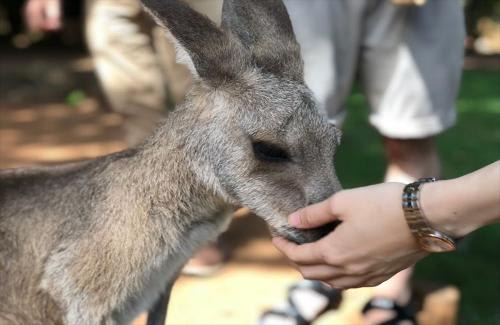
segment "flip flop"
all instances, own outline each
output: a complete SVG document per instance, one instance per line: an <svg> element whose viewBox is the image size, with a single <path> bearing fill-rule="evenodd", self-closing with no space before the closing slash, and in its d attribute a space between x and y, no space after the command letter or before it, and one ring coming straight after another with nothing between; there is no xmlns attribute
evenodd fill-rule
<svg viewBox="0 0 500 325"><path fill-rule="evenodd" d="M388 298L380 297L374 297L366 303L363 309L362 308L362 313L365 314L369 311L375 309L391 311L395 313L394 317L378 325L399 325L401 321L408 321L415 325L417 325L415 316L416 312L412 305L412 300L406 305L403 306L398 304L393 300Z"/></svg>
<svg viewBox="0 0 500 325"><path fill-rule="evenodd" d="M313 320L317 318L329 310L337 309L341 302L342 298L341 291L336 289L331 288L318 281L301 281L296 284L291 286L288 290L287 297L287 306L283 308L276 308L265 311L261 316L259 321L259 325L282 324L305 325L310 325L312 321L308 321L301 313L297 303L294 299L294 295L303 290L311 291L325 298L328 303L320 310L316 314Z"/></svg>

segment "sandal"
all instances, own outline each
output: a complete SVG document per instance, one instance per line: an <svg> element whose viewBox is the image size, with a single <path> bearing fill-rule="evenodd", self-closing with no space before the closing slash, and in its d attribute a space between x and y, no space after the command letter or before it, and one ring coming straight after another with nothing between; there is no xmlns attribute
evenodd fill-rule
<svg viewBox="0 0 500 325"><path fill-rule="evenodd" d="M375 297L368 301L362 310L362 314L365 315L369 311L375 309L391 311L395 313L394 317L378 325L399 325L403 321L407 321L414 325L417 325L416 319L415 317L416 311L411 301L406 305L403 306L398 304L393 300L388 298L379 297Z"/></svg>
<svg viewBox="0 0 500 325"><path fill-rule="evenodd" d="M312 321L316 319L327 311L338 308L342 299L341 290L333 289L318 281L301 281L296 284L291 286L288 290L287 297L287 305L283 308L277 308L265 311L261 316L259 321L259 325L282 324L305 325L310 325ZM311 294L321 297L326 300L326 304L315 313L306 317L301 310L300 305L297 301L297 295L300 291L304 291L301 298L311 302L309 298Z"/></svg>

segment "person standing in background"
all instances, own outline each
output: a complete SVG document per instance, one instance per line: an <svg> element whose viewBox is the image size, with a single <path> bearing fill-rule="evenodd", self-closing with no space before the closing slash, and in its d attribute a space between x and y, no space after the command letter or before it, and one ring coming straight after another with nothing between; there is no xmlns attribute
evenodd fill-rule
<svg viewBox="0 0 500 325"><path fill-rule="evenodd" d="M434 137L453 125L456 118L455 100L459 89L463 59L465 32L463 12L459 1L453 0L335 0L284 0L290 15L296 36L301 47L304 64L306 84L310 87L331 123L341 126L346 114L346 100L357 76L371 110L369 121L378 131L382 138L387 160L384 181L408 183L423 177L441 175L440 162ZM365 309L365 320L367 324L379 324L388 321L414 323L414 312L409 306L412 296L409 282L412 272L410 267L374 289L374 296ZM292 287L288 298L284 308L273 309L263 315L261 324L291 320L293 325L303 321L310 322L335 303L331 300L338 297L319 283L313 284L305 282ZM302 288L306 294L300 295Z"/></svg>

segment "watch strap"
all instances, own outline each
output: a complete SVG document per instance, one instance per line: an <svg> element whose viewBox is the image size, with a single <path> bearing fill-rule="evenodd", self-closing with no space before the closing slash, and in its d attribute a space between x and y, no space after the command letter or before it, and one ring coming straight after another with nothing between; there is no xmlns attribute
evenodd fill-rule
<svg viewBox="0 0 500 325"><path fill-rule="evenodd" d="M454 247L456 244L455 240L449 236L433 228L432 227L425 216L421 208L420 199L420 188L422 184L437 181L433 176L428 178L422 178L413 183L407 184L404 188L402 198L402 206L407 223L413 235L414 235L422 249L430 251L424 243L425 239L429 237L439 238L449 243Z"/></svg>
<svg viewBox="0 0 500 325"><path fill-rule="evenodd" d="M422 178L415 182L408 184L404 187L402 201L403 208L405 217L409 227L412 233L416 236L418 236L423 233L430 233L432 230L426 218L424 217L423 212L420 206L420 186L424 183L433 182L437 180L433 177L427 178Z"/></svg>

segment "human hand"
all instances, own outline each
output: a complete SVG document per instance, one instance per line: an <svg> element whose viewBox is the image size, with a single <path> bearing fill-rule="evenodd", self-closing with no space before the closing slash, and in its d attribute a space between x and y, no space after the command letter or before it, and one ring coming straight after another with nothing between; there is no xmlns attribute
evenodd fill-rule
<svg viewBox="0 0 500 325"><path fill-rule="evenodd" d="M273 239L274 245L291 260L306 279L325 281L335 288L344 289L365 286L374 286L383 282L398 272L412 265L428 254L420 250L405 220L401 206L401 197L404 185L399 183L385 183L376 185L343 191L337 193L323 202L306 207L290 215L288 223L297 228L313 228L337 220L343 221L335 230L317 242L298 245L279 237Z"/></svg>
<svg viewBox="0 0 500 325"><path fill-rule="evenodd" d="M24 15L26 23L29 29L33 31L54 31L59 29L62 27L61 0L28 0L25 5L24 10Z"/></svg>

